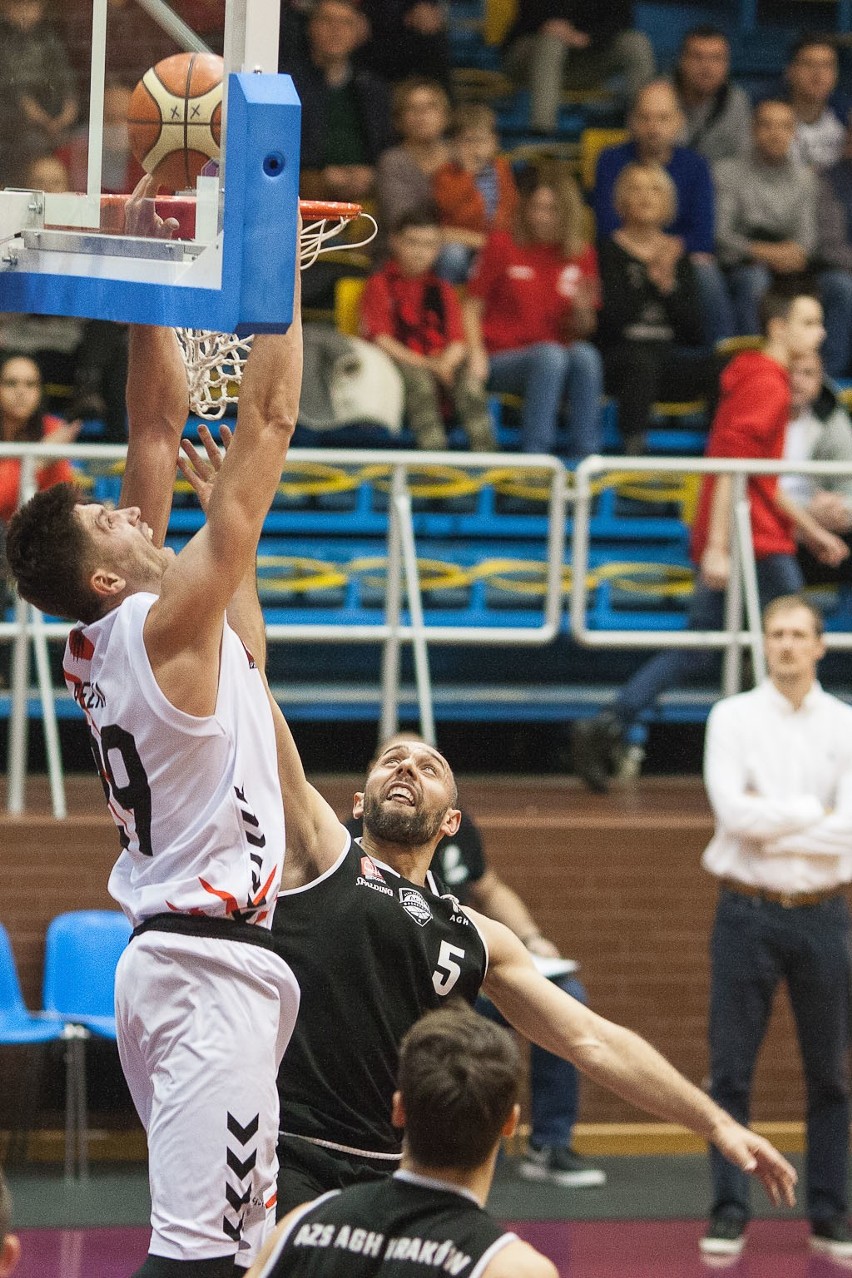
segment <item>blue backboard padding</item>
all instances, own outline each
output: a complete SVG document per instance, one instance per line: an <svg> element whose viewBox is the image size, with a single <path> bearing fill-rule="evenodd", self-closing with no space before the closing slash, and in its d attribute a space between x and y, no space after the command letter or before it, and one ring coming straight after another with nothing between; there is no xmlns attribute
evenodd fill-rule
<svg viewBox="0 0 852 1278"><path fill-rule="evenodd" d="M301 107L290 76L241 73L230 76L228 108L221 289L85 275L53 274L12 269L0 271L0 311L99 318L141 324L204 328L224 332L285 331L292 319L295 268ZM106 271L121 260L101 257L91 266ZM280 168L266 162L271 155L280 160Z"/></svg>

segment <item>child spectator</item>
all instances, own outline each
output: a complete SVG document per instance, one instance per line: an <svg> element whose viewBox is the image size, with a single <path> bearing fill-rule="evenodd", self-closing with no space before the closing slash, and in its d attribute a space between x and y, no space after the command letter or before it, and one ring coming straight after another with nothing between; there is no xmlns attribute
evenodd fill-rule
<svg viewBox="0 0 852 1278"><path fill-rule="evenodd" d="M564 403L570 458L580 458L600 448L600 401L603 379L600 354L587 340L596 328L599 291L596 254L583 235L584 209L575 181L563 172L551 178L530 170L519 179L520 201L513 229L492 233L470 277L464 312L475 375L488 378L489 389L523 396L521 447L523 452L544 453L553 451Z"/></svg>
<svg viewBox="0 0 852 1278"><path fill-rule="evenodd" d="M618 399L619 421L626 453L642 453L651 405L663 392L666 399L693 400L714 398L718 380L718 361L704 346L695 268L677 240L675 252L670 251L670 237L662 230L676 217L676 188L662 166L632 164L623 169L616 180L613 200L622 225L599 246L602 298L599 331L608 390Z"/></svg>
<svg viewBox="0 0 852 1278"><path fill-rule="evenodd" d="M59 145L76 119L78 107L72 69L65 47L47 16L47 0L0 0L0 140L0 178L8 182L9 173L19 167L21 157L43 152Z"/></svg>
<svg viewBox="0 0 852 1278"><path fill-rule="evenodd" d="M454 409L474 451L489 451L496 447L483 384L470 371L459 302L452 287L433 273L442 239L435 215L425 211L403 215L390 237L391 261L367 280L362 302L362 333L394 359L405 383L406 414L419 448L438 451L447 448L445 409Z"/></svg>
<svg viewBox="0 0 852 1278"><path fill-rule="evenodd" d="M457 112L453 130L454 158L437 169L433 178L433 192L443 231L444 245L437 268L439 274L454 283L465 283L475 254L482 248L489 233L496 230L506 231L511 227L518 201L517 189L511 167L506 159L498 155L499 142L494 111L484 105L471 105Z"/></svg>
<svg viewBox="0 0 852 1278"><path fill-rule="evenodd" d="M377 162L376 187L380 233L381 229L395 226L403 214L419 209L432 202L432 179L437 169L449 159L449 150L445 138L450 116L450 102L445 89L437 81L412 77L396 86L393 95L393 125L401 141L384 151Z"/></svg>
<svg viewBox="0 0 852 1278"><path fill-rule="evenodd" d="M7 352L0 359L0 438L4 443L21 442L36 442L49 438L55 442L72 443L80 430L80 422L67 423L42 411L42 380L38 365L31 358ZM21 464L18 459L8 458L0 461L0 521L4 525L9 521L17 508L19 499ZM74 473L68 460L47 461L37 472L38 488L45 489L58 483L74 481Z"/></svg>

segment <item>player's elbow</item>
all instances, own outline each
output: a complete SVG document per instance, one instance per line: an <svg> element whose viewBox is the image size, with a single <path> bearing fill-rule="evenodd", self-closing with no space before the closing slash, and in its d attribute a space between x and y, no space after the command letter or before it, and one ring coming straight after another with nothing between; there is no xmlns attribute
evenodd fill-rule
<svg viewBox="0 0 852 1278"><path fill-rule="evenodd" d="M296 428L296 414L285 405L278 405L272 404L266 415L266 428L278 437L289 442L292 438Z"/></svg>

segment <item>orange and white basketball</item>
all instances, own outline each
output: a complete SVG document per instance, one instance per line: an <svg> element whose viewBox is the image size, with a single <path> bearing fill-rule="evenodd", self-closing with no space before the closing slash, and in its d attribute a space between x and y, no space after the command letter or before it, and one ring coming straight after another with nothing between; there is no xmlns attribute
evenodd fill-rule
<svg viewBox="0 0 852 1278"><path fill-rule="evenodd" d="M210 53L181 53L164 59L148 70L134 90L128 108L129 142L135 156L145 170L167 187L176 191L191 188L206 163L220 157L223 63L222 58Z"/></svg>

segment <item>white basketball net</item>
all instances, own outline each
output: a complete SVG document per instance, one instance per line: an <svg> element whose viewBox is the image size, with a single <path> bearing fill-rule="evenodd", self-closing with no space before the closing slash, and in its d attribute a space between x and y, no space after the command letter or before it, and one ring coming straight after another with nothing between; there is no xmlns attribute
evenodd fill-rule
<svg viewBox="0 0 852 1278"><path fill-rule="evenodd" d="M237 402L245 363L251 350L252 338L198 329L175 329L187 371L190 411L207 420L221 420L230 405ZM327 243L336 238L352 218L323 219L303 226L300 242L300 268L304 270L313 265L319 256L338 247L354 250L364 247L374 239L377 232L376 221L368 214L360 213L370 223L369 234L357 242L331 246Z"/></svg>

